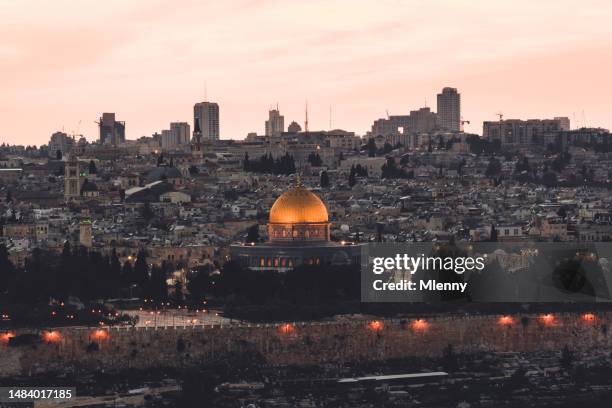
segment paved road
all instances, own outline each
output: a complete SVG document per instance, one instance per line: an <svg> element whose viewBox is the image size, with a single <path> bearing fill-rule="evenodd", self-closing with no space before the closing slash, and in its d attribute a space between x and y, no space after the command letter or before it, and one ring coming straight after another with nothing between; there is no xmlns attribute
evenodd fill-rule
<svg viewBox="0 0 612 408"><path fill-rule="evenodd" d="M235 320L230 319L220 316L218 312L214 310L200 311L194 311L170 309L170 310L149 311L147 310L121 310L118 312L132 316L138 316L138 320L137 327L153 327L176 326L207 325L220 324L227 325L240 322Z"/></svg>

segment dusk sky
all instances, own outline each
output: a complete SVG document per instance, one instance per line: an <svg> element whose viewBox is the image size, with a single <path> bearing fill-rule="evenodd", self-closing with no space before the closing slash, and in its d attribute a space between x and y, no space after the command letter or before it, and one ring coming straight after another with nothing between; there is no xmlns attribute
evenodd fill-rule
<svg viewBox="0 0 612 408"><path fill-rule="evenodd" d="M374 120L389 114L405 114L426 104L436 110L435 95L445 86L457 87L462 95L462 117L472 122L465 130L481 134L483 120L497 120L496 112L504 112L504 118L548 118L568 115L573 126L612 127L612 4L609 0L553 1L258 1L110 0L98 1L42 1L0 0L0 142L41 145L47 142L52 132L63 129L69 133L78 129L91 141L98 139L95 121L104 112L116 112L118 120L125 120L127 138L134 139L168 128L170 121L192 121L193 103L203 100L206 82L208 100L219 102L221 139L242 139L251 131L263 133L268 108L278 103L287 125L293 120L303 123L305 100L309 105L309 128L328 129L330 104L333 112L332 126L365 134Z"/></svg>

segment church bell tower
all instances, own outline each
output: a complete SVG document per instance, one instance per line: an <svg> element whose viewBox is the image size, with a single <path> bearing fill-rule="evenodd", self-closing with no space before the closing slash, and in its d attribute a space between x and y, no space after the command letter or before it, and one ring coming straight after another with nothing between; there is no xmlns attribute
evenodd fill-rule
<svg viewBox="0 0 612 408"><path fill-rule="evenodd" d="M80 166L77 157L72 153L71 153L68 160L65 165L64 184L65 182L64 197L66 201L70 201L79 199L81 194L81 187L82 183L80 172Z"/></svg>

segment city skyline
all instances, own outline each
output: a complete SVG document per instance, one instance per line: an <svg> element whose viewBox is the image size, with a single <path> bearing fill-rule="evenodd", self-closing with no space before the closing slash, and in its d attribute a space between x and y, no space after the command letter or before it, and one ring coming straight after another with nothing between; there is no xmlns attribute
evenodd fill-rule
<svg viewBox="0 0 612 408"><path fill-rule="evenodd" d="M332 127L366 133L373 121L387 114L400 115L426 105L435 110L436 94L446 87L457 88L462 96L462 117L470 122L465 131L482 134L482 122L496 120L500 110L506 118L550 118L567 115L574 126L612 127L606 96L612 91L605 69L612 61L612 29L609 25L612 9L606 2L481 3L447 2L432 4L420 2L391 2L396 12L391 15L383 3L350 5L346 2L297 4L261 1L231 4L182 2L181 7L159 0L153 8L145 2L98 4L62 3L65 7L43 4L26 9L16 1L0 5L3 21L12 21L0 28L0 54L2 58L0 142L43 145L56 130L82 133L91 141L98 139L95 121L103 112L115 112L126 124L126 137L131 140L166 129L171 121L192 123L193 105L206 99L220 105L221 139L241 139L253 131L261 134L268 109L278 103L287 123L304 121L304 100L308 100L310 130L329 129L330 104L333 112ZM202 9L215 14L216 18L201 25ZM118 22L108 31L108 20Z"/></svg>
<svg viewBox="0 0 612 408"><path fill-rule="evenodd" d="M612 2L605 0L312 0L307 2L272 0L28 0L0 0L0 383L0 397L19 405L161 407L421 407L540 406L608 408L612 387L612 117L610 69L612 65Z"/></svg>

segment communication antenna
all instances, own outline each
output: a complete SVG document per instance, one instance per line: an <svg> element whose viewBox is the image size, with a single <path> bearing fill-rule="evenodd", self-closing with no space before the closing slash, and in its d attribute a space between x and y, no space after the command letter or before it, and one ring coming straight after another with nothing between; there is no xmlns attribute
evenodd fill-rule
<svg viewBox="0 0 612 408"><path fill-rule="evenodd" d="M308 103L306 99L305 108L305 132L308 132Z"/></svg>

